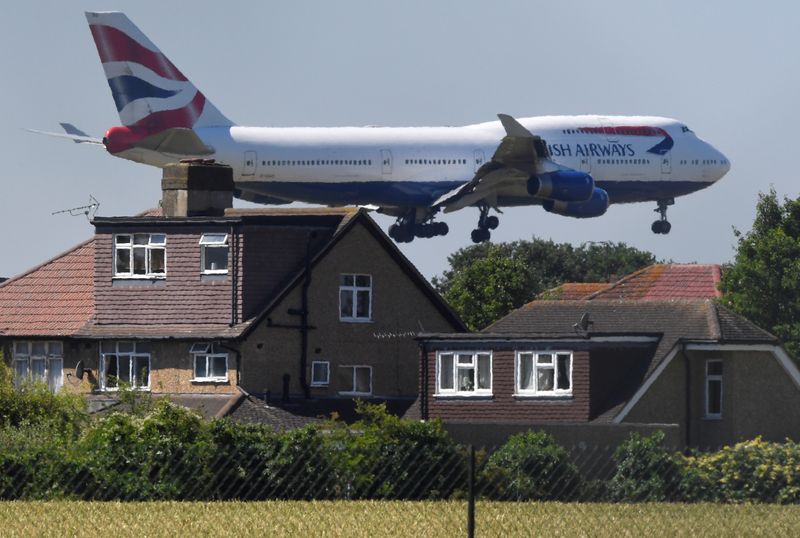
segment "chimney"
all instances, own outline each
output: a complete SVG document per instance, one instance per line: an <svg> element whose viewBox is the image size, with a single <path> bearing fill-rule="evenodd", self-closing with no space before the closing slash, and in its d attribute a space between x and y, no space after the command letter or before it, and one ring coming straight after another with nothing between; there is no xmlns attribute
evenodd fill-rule
<svg viewBox="0 0 800 538"><path fill-rule="evenodd" d="M224 210L232 207L234 185L232 170L230 166L206 162L183 162L175 164L169 164L163 168L162 183L162 208L164 217L219 216L224 216Z"/></svg>

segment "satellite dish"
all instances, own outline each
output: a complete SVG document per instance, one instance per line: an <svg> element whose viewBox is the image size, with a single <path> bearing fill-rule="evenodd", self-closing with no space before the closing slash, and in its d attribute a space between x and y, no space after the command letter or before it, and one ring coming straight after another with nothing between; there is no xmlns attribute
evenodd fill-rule
<svg viewBox="0 0 800 538"><path fill-rule="evenodd" d="M80 380L82 380L85 372L82 360L79 360L75 368L75 376Z"/></svg>

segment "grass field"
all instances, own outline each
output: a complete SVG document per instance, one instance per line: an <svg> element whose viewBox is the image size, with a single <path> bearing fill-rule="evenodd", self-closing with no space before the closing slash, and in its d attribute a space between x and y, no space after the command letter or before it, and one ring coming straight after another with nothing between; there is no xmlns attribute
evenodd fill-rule
<svg viewBox="0 0 800 538"><path fill-rule="evenodd" d="M0 533L3 537L56 536L101 536L105 538L137 537L218 536L379 537L428 537L466 536L466 504L462 502L320 502L191 503L167 502L132 503L96 502L0 502ZM661 536L712 537L735 536L800 536L800 506L750 505L612 504L510 503L478 502L476 509L476 537L532 536L651 537Z"/></svg>

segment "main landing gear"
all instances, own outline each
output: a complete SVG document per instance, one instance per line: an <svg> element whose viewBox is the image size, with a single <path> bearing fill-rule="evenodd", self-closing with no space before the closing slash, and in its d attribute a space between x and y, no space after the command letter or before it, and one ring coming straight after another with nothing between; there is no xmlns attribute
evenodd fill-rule
<svg viewBox="0 0 800 538"><path fill-rule="evenodd" d="M660 219L653 222L651 228L652 232L656 234L668 234L671 229L671 225L667 219L667 207L674 204L674 199L658 200L657 203L657 208L654 210L660 214Z"/></svg>
<svg viewBox="0 0 800 538"><path fill-rule="evenodd" d="M411 212L398 218L395 224L391 225L388 230L389 236L398 243L407 243L413 241L414 237L425 238L429 238L447 235L449 228L445 222L436 222L431 219L418 223L416 221L416 212Z"/></svg>
<svg viewBox="0 0 800 538"><path fill-rule="evenodd" d="M489 240L491 235L490 230L496 229L499 224L499 220L497 216L488 216L489 206L480 206L480 214L477 228L471 232L471 238L474 243L481 243Z"/></svg>

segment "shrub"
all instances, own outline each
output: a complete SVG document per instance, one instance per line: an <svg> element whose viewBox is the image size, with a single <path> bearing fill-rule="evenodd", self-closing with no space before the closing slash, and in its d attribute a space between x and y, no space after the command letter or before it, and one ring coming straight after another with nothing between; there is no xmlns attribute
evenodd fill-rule
<svg viewBox="0 0 800 538"><path fill-rule="evenodd" d="M326 446L338 453L337 460L341 465L339 472L344 494L349 498L418 499L437 499L448 498L456 491L465 487L467 478L467 464L465 451L451 439L438 420L423 422L402 419L387 412L385 404L374 405L359 401L355 408L361 419L347 429L334 424Z"/></svg>
<svg viewBox="0 0 800 538"><path fill-rule="evenodd" d="M784 443L773 443L764 441L759 436L756 439L739 443L731 447L725 447L715 453L695 454L684 458L684 475L681 486L684 499L692 501L759 502L800 503L800 445L788 440Z"/></svg>
<svg viewBox="0 0 800 538"><path fill-rule="evenodd" d="M27 424L51 424L50 433L71 437L76 435L88 419L85 400L81 395L69 393L63 390L56 393L51 392L44 383L28 382L19 387L14 387L13 371L0 359L0 428L15 428Z"/></svg>
<svg viewBox="0 0 800 538"><path fill-rule="evenodd" d="M565 449L558 445L552 436L542 431L529 431L511 436L503 446L491 455L482 473L483 487L489 489L490 495L503 499L530 500L569 500L579 493L580 479L578 471Z"/></svg>
<svg viewBox="0 0 800 538"><path fill-rule="evenodd" d="M647 437L634 433L618 447L613 456L617 466L616 471L608 485L608 494L612 500L634 502L653 502L673 500L679 495L680 468L674 456L662 446L665 433L658 431Z"/></svg>
<svg viewBox="0 0 800 538"><path fill-rule="evenodd" d="M78 492L90 498L135 500L186 499L205 498L212 483L209 463L212 459L213 449L208 423L195 413L165 400L159 400L151 413L143 417L117 412L105 417L85 432L76 445L75 473L94 487Z"/></svg>

